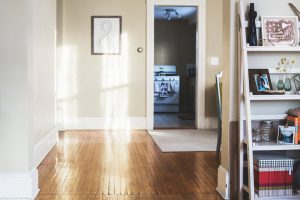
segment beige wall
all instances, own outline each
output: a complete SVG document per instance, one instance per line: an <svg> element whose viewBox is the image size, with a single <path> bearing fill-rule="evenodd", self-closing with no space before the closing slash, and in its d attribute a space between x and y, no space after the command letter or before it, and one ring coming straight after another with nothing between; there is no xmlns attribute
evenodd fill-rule
<svg viewBox="0 0 300 200"><path fill-rule="evenodd" d="M58 48L59 53L58 84L58 108L59 116L62 120L78 118L105 117L121 116L126 117L145 117L146 113L146 62L145 51L141 54L137 53L136 49L141 46L146 50L146 1L134 0L123 1L119 0L58 0L59 10L60 10L58 22L60 28L58 31L62 41ZM123 54L120 56L116 55L112 56L92 56L90 52L91 36L90 17L94 15L119 15L123 17L123 45ZM216 56L220 58L222 64L222 39L223 35L222 16L223 11L222 0L208 0L207 5L207 57ZM206 80L206 116L216 116L215 101L214 75L223 68L221 63L219 67L212 67L207 61Z"/></svg>
<svg viewBox="0 0 300 200"><path fill-rule="evenodd" d="M223 16L224 15L223 21L224 25L223 39L223 61L224 69L222 81L222 89L223 93L222 100L222 141L221 164L225 169L229 170L229 145L228 147L229 139L229 135L230 131L229 128L230 118L230 114L233 110L234 113L236 110L232 108L230 103L231 101L230 94L235 92L231 90L230 83L233 81L230 81L231 76L230 75L230 65L231 67L230 51L233 46L231 46L231 26L235 26L234 25L231 18L230 11L235 8L232 7L231 0L225 0L223 4L224 8ZM228 93L229 95L224 95Z"/></svg>
<svg viewBox="0 0 300 200"><path fill-rule="evenodd" d="M28 1L2 0L0 10L0 22L1 26L0 39L0 89L1 93L0 106L0 172L23 172L31 170L33 166L33 154L34 147L49 131L55 127L54 85L55 49L55 3L51 0L44 1L34 0Z"/></svg>
<svg viewBox="0 0 300 200"><path fill-rule="evenodd" d="M84 117L125 117L129 116L140 117L145 117L145 87L146 82L145 73L145 51L140 54L136 51L139 46L146 50L145 38L146 14L145 16L146 5L144 1L136 0L123 1L117 0L64 0L60 3L63 7L61 16L62 30L62 39L63 45L58 47L58 51L61 53L62 57L59 64L58 75L58 89L59 95L58 100L60 111L65 119ZM122 55L91 55L91 16L106 16L104 15L122 16Z"/></svg>
<svg viewBox="0 0 300 200"><path fill-rule="evenodd" d="M206 0L207 12L206 10L207 16L206 24L207 50L207 57L206 80L206 95L205 99L206 103L205 105L206 109L205 113L206 117L217 117L216 103L215 82L215 74L223 70L223 0ZM210 66L210 59L212 56L220 58L220 66Z"/></svg>
<svg viewBox="0 0 300 200"><path fill-rule="evenodd" d="M4 172L17 171L27 171L29 167L29 124L30 118L28 114L29 112L29 95L27 77L27 51L27 36L26 32L27 26L27 22L21 19L27 16L27 9L26 1L22 1L2 0L0 10L0 22L1 26L0 39L0 89L1 93L0 104L0 171Z"/></svg>
<svg viewBox="0 0 300 200"><path fill-rule="evenodd" d="M52 0L46 0L42 1L38 0L33 0L33 25L32 29L33 33L32 44L33 45L32 70L31 85L32 83L33 126L33 141L35 145L44 137L55 128L55 83L56 41L56 1Z"/></svg>

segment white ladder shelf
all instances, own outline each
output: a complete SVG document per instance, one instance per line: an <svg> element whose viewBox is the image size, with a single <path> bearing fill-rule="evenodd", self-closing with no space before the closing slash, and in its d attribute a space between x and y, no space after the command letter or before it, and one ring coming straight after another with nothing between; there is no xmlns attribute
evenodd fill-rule
<svg viewBox="0 0 300 200"><path fill-rule="evenodd" d="M267 103L271 101L281 102L294 101L299 101L299 107L300 105L300 95L254 95L250 94L248 69L249 69L248 63L249 55L253 52L268 52L269 54L273 52L300 52L300 47L263 47L265 46L248 47L246 40L246 28L248 27L248 23L245 19L245 9L243 1L238 1L238 21L239 26L238 31L238 89L239 113L239 185L239 199L242 200L244 192L248 194L250 200L263 199L300 199L300 195L296 194L291 196L260 197L255 194L254 187L254 172L253 153L259 151L277 151L300 150L300 145L277 145L276 142L260 143L256 143L252 142L252 120L262 120L283 119L286 117L286 113L276 114L256 115L251 114L251 105L256 102L263 102ZM243 176L244 167L248 167L248 185L244 185ZM244 145L247 145L247 162L244 161ZM261 23L258 21L256 27L261 28ZM244 134L245 130L248 134Z"/></svg>

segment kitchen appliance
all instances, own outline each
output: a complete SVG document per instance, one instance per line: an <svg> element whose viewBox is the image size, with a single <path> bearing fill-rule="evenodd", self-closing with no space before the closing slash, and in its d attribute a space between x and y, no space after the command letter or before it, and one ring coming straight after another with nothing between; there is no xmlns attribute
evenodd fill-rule
<svg viewBox="0 0 300 200"><path fill-rule="evenodd" d="M180 78L181 77L176 74L176 66L172 65L155 65L154 68L154 112L157 113L174 113L179 112L179 106L180 86Z"/></svg>

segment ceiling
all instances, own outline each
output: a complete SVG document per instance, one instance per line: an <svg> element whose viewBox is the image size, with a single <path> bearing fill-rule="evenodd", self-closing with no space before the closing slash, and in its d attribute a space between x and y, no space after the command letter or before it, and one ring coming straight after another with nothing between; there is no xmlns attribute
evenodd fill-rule
<svg viewBox="0 0 300 200"><path fill-rule="evenodd" d="M174 20L190 20L194 21L193 19L196 17L197 9L196 7L189 7L183 6L185 7L171 6L156 6L155 9L155 19L167 20L166 16L165 15L165 9L174 9L178 12L181 17L182 18L178 18L173 12L171 15L171 19Z"/></svg>

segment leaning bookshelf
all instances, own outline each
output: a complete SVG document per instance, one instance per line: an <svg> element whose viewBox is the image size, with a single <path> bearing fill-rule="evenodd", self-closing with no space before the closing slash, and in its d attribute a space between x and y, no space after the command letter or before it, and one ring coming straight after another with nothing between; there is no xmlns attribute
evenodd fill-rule
<svg viewBox="0 0 300 200"><path fill-rule="evenodd" d="M300 108L300 93L291 93L271 95L270 94L260 95L252 93L249 82L249 69L257 69L261 68L255 60L260 59L264 61L265 57L270 57L276 59L282 55L300 56L300 46L290 47L264 46L249 46L247 43L247 34L248 22L245 18L246 7L243 1L239 1L238 6L238 65L238 84L239 118L239 199L248 199L252 200L259 199L300 199L300 194L295 192L291 187L292 179L293 162L300 158L300 144L280 144L275 140L260 142L253 142L253 126L263 120L268 120L277 123L287 120L287 112L289 109ZM264 182L266 175L268 183L276 186L278 177L282 176L286 184L282 190L278 189L272 189L273 186L260 184ZM256 20L256 25L258 32L261 32L261 22ZM293 69L293 74L300 74L300 66L296 69ZM276 71L274 66L270 73ZM272 167L266 168L267 165Z"/></svg>

